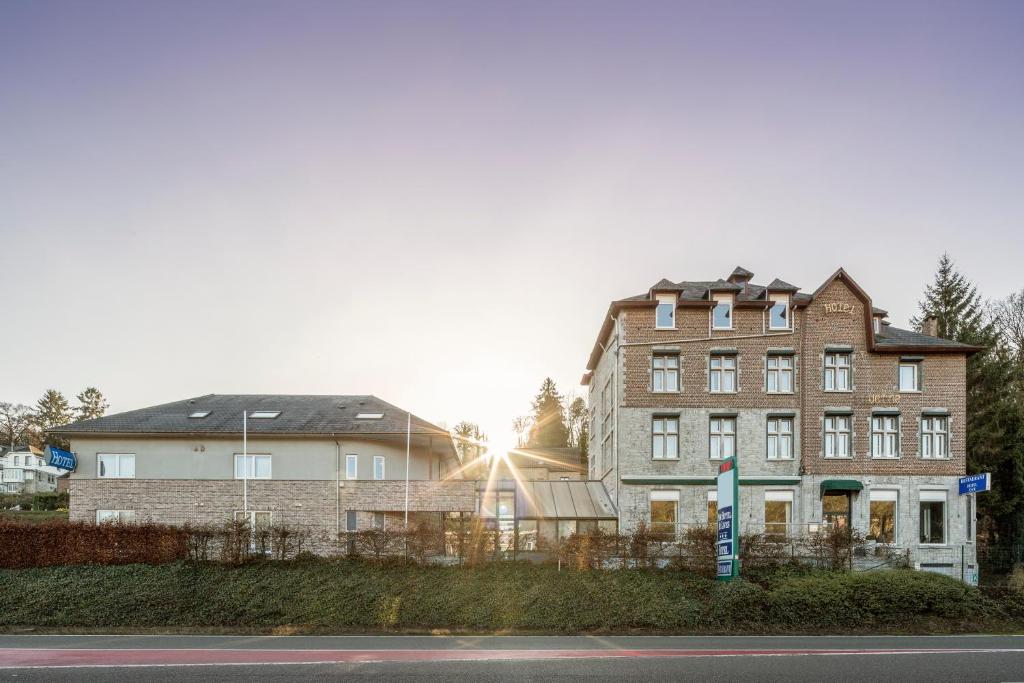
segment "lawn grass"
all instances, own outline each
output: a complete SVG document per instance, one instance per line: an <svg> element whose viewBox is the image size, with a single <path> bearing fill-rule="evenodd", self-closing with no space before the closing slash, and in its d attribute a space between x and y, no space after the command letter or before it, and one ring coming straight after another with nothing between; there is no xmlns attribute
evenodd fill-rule
<svg viewBox="0 0 1024 683"><path fill-rule="evenodd" d="M11 510L0 510L0 518L23 521L31 523L40 523L55 520L64 521L68 520L68 510L27 510L23 511Z"/></svg>
<svg viewBox="0 0 1024 683"><path fill-rule="evenodd" d="M1024 630L1024 600L994 600L952 579L907 569L859 574L816 572L779 572L724 584L685 572L669 570L560 571L554 566L506 563L477 568L385 566L350 560L311 559L285 562L260 561L237 567L182 562L168 565L74 566L0 571L0 629L167 631L330 633L365 632L582 633L839 633L886 632L939 633Z"/></svg>

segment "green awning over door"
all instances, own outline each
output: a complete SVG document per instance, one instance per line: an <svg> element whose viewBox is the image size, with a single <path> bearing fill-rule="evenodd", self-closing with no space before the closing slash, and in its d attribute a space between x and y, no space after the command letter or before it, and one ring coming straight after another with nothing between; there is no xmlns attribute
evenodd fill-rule
<svg viewBox="0 0 1024 683"><path fill-rule="evenodd" d="M859 491L864 488L862 482L855 480L826 480L821 483L821 494L823 495L827 492L831 491L840 492L850 492Z"/></svg>

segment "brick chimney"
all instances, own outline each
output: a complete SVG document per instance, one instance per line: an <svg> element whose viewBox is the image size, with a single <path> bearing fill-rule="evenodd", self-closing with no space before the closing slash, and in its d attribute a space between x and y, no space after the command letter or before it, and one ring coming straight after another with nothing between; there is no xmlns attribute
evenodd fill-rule
<svg viewBox="0 0 1024 683"><path fill-rule="evenodd" d="M938 337L938 319L934 316L928 316L922 321L921 328L921 332L926 335L934 337Z"/></svg>

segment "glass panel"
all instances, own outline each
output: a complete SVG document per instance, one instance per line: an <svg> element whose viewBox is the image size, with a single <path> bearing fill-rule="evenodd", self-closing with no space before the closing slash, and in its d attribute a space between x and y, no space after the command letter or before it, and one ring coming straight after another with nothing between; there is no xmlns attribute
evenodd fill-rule
<svg viewBox="0 0 1024 683"><path fill-rule="evenodd" d="M731 303L718 303L713 310L713 328L731 328Z"/></svg>
<svg viewBox="0 0 1024 683"><path fill-rule="evenodd" d="M255 459L255 478L264 478L269 479L271 476L271 460L270 456L257 456Z"/></svg>
<svg viewBox="0 0 1024 683"><path fill-rule="evenodd" d="M941 501L921 501L920 506L920 543L941 544L945 542L944 529L944 511L945 503Z"/></svg>
<svg viewBox="0 0 1024 683"><path fill-rule="evenodd" d="M722 392L731 392L735 391L735 376L734 371L730 370L723 371L722 386Z"/></svg>
<svg viewBox="0 0 1024 683"><path fill-rule="evenodd" d="M917 386L916 376L917 374L917 366L913 364L902 364L899 368L899 381L900 391L917 391Z"/></svg>
<svg viewBox="0 0 1024 683"><path fill-rule="evenodd" d="M788 328L788 307L786 303L777 303L772 306L770 313L770 328Z"/></svg>
<svg viewBox="0 0 1024 683"><path fill-rule="evenodd" d="M658 303L656 314L657 319L656 323L657 327L674 327L674 315L675 305L672 303Z"/></svg>
<svg viewBox="0 0 1024 683"><path fill-rule="evenodd" d="M791 519L792 501L765 500L765 531L766 535L779 536L785 537L787 534L788 525Z"/></svg>
<svg viewBox="0 0 1024 683"><path fill-rule="evenodd" d="M870 500L870 518L867 538L882 543L894 543L895 533L896 501L888 500Z"/></svg>
<svg viewBox="0 0 1024 683"><path fill-rule="evenodd" d="M533 551L537 550L538 534L538 522L535 520L520 520L518 523L518 550L523 551Z"/></svg>
<svg viewBox="0 0 1024 683"><path fill-rule="evenodd" d="M651 532L662 534L674 535L677 509L677 501L651 501Z"/></svg>
<svg viewBox="0 0 1024 683"><path fill-rule="evenodd" d="M558 520L558 530L559 540L564 540L568 538L576 532L576 520Z"/></svg>
<svg viewBox="0 0 1024 683"><path fill-rule="evenodd" d="M353 455L348 455L346 458L346 478L351 479L355 479L357 476L357 456Z"/></svg>
<svg viewBox="0 0 1024 683"><path fill-rule="evenodd" d="M829 493L824 496L822 501L823 511L823 522L842 528L847 528L849 525L850 509L850 498L849 494L839 494Z"/></svg>
<svg viewBox="0 0 1024 683"><path fill-rule="evenodd" d="M707 520L709 525L715 525L717 522L717 501L709 498L707 504Z"/></svg>

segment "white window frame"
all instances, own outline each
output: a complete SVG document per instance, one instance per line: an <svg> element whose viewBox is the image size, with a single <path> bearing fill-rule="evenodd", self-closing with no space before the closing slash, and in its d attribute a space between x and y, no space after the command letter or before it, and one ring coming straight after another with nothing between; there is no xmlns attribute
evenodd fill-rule
<svg viewBox="0 0 1024 683"><path fill-rule="evenodd" d="M772 303L767 312L768 318L768 329L774 331L793 330L792 319L792 310L790 306L790 297L786 294L773 294L769 296ZM786 326L776 326L772 324L773 322L772 312L775 307L780 305L784 306L786 311L785 320Z"/></svg>
<svg viewBox="0 0 1024 683"><path fill-rule="evenodd" d="M825 413L823 423L823 457L834 459L851 458L853 450L852 445L852 415L843 413ZM845 443L845 450L839 447Z"/></svg>
<svg viewBox="0 0 1024 683"><path fill-rule="evenodd" d="M97 478L116 479L134 479L136 470L135 465L135 453L97 453L97 459L96 472ZM113 458L113 473L102 473L106 468L103 463L105 459ZM130 463L130 474L128 471L127 463Z"/></svg>
<svg viewBox="0 0 1024 683"><path fill-rule="evenodd" d="M652 371L651 389L653 393L680 393L680 368L681 362L679 353L653 352L651 362Z"/></svg>
<svg viewBox="0 0 1024 683"><path fill-rule="evenodd" d="M919 489L918 522L918 537L919 545L924 546L944 546L948 544L949 536L949 510L948 491L944 489L940 490L928 489ZM941 542L937 543L920 541L923 509L920 504L927 502L943 502L943 516L942 525L943 537Z"/></svg>
<svg viewBox="0 0 1024 683"><path fill-rule="evenodd" d="M726 294L718 294L713 297L715 304L710 311L710 322L712 330L732 330L735 328L734 321L734 304L732 295ZM721 306L726 306L728 309L728 316L729 326L720 326L716 324L716 311Z"/></svg>
<svg viewBox="0 0 1024 683"><path fill-rule="evenodd" d="M738 393L738 356L734 354L713 354L709 355L708 365L709 379L708 389L709 393ZM731 383L731 388L726 390L727 380Z"/></svg>
<svg viewBox="0 0 1024 683"><path fill-rule="evenodd" d="M373 512L372 515L371 525L373 529L377 529L384 530L387 526L387 517L386 513L382 512Z"/></svg>
<svg viewBox="0 0 1024 683"><path fill-rule="evenodd" d="M676 309L678 302L678 297L673 294L656 294L657 303L655 313L655 329L676 329ZM672 324L667 326L659 324L660 315L659 314L663 306L669 306L669 316Z"/></svg>
<svg viewBox="0 0 1024 683"><path fill-rule="evenodd" d="M733 416L712 416L709 420L709 458L713 460L723 460L736 455L737 441L737 418ZM727 447L727 445L731 446L731 452ZM731 430L725 428L731 425Z"/></svg>
<svg viewBox="0 0 1024 683"><path fill-rule="evenodd" d="M680 522L680 491L656 491L650 491L649 497L648 514L651 531L656 523L653 519L653 503L658 502L667 502L674 503L674 510L673 533L678 530ZM666 524L663 522L658 522L658 524Z"/></svg>
<svg viewBox="0 0 1024 683"><path fill-rule="evenodd" d="M795 437L794 418L790 416L768 416L767 421L767 451L766 456L768 460L792 460L794 456L794 443Z"/></svg>
<svg viewBox="0 0 1024 683"><path fill-rule="evenodd" d="M248 479L253 480L267 480L272 479L272 458L271 454L255 453L246 454L236 453L234 456L234 478L238 480ZM264 462L266 463L266 475L259 475L259 464ZM240 463L245 463L245 469L240 470Z"/></svg>
<svg viewBox="0 0 1024 683"><path fill-rule="evenodd" d="M96 524L111 523L121 523L125 524L134 522L136 518L136 514L134 510L129 510L119 509L115 510L109 509L98 509L96 512Z"/></svg>
<svg viewBox="0 0 1024 683"><path fill-rule="evenodd" d="M950 448L949 415L925 414L921 418L921 427L919 448L921 458L941 460L950 458ZM941 423L941 429L937 428Z"/></svg>
<svg viewBox="0 0 1024 683"><path fill-rule="evenodd" d="M652 418L652 460L679 460L679 415L657 415Z"/></svg>
<svg viewBox="0 0 1024 683"><path fill-rule="evenodd" d="M786 520L784 523L784 532L783 536L787 538L791 536L790 529L795 518L795 494L793 490L766 490L764 494L764 505L763 509L765 534L769 533L768 528L769 523L767 520L767 504L770 502L785 502L789 503ZM775 521L770 524L780 524Z"/></svg>
<svg viewBox="0 0 1024 683"><path fill-rule="evenodd" d="M716 519L717 517L717 513L718 501L717 490L711 489L706 491L706 503L704 511L704 517L706 520L708 512L707 508L709 507L712 502L715 503L716 511ZM711 520L708 520L708 525L712 524Z"/></svg>
<svg viewBox="0 0 1024 683"><path fill-rule="evenodd" d="M848 351L828 351L824 353L823 364L823 390L827 392L852 392L852 353ZM845 379L845 386L841 386L840 379ZM832 386L830 387L830 377Z"/></svg>
<svg viewBox="0 0 1024 683"><path fill-rule="evenodd" d="M358 479L358 454L346 454L346 480L354 480Z"/></svg>
<svg viewBox="0 0 1024 683"><path fill-rule="evenodd" d="M921 389L920 376L920 362L900 362L898 365L898 389L900 393L920 393ZM904 369L910 369L913 373L913 384L912 388L905 388L903 380L904 376Z"/></svg>
<svg viewBox="0 0 1024 683"><path fill-rule="evenodd" d="M900 459L901 435L901 415L894 413L875 413L870 416L870 441L871 457L879 459Z"/></svg>
<svg viewBox="0 0 1024 683"><path fill-rule="evenodd" d="M373 458L373 474L374 480L386 480L386 460L384 456L376 455ZM378 465L379 463L380 475L378 478Z"/></svg>
<svg viewBox="0 0 1024 683"><path fill-rule="evenodd" d="M768 354L766 358L766 377L765 392L773 394L794 394L794 356L786 354ZM784 378L788 379L788 389L782 389Z"/></svg>
<svg viewBox="0 0 1024 683"><path fill-rule="evenodd" d="M278 410L253 410L248 415L248 419L276 419L282 412Z"/></svg>
<svg viewBox="0 0 1024 683"><path fill-rule="evenodd" d="M896 489L871 489L868 493L868 533L870 533L871 515L871 511L870 507L872 502L892 502L894 511L893 516L893 539L891 543L875 541L881 545L892 545L894 546L898 544L900 526L899 523L899 491Z"/></svg>

